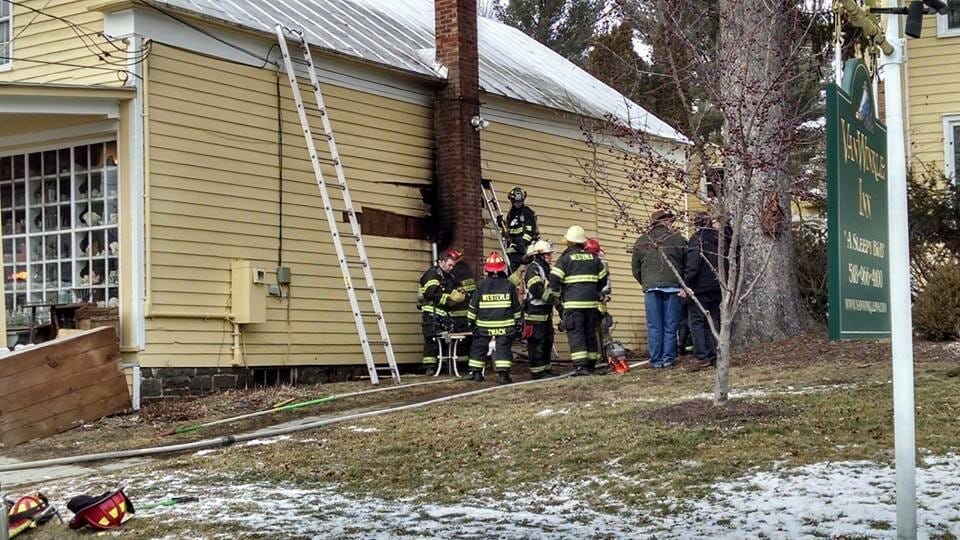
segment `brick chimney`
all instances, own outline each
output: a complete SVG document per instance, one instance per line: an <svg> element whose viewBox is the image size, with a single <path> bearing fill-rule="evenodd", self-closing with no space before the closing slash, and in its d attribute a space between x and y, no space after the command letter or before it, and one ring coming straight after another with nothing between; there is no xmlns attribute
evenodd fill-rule
<svg viewBox="0 0 960 540"><path fill-rule="evenodd" d="M436 235L440 249L457 246L464 251L464 256L477 276L481 276L482 244L482 201L480 147L480 135L471 124L471 119L479 113L479 76L477 0L435 0L435 37L437 61L447 68L447 85L437 92L434 108L435 124L435 164L437 204L434 209L440 229Z"/></svg>

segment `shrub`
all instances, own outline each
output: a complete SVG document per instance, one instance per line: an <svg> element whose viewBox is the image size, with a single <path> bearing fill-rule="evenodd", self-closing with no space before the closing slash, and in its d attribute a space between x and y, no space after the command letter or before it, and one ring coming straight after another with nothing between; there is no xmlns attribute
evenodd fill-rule
<svg viewBox="0 0 960 540"><path fill-rule="evenodd" d="M939 341L954 340L960 338L960 264L949 264L941 267L930 277L925 287L917 296L913 308L913 321L916 332L926 339Z"/></svg>
<svg viewBox="0 0 960 540"><path fill-rule="evenodd" d="M828 298L827 283L827 241L826 230L818 223L795 224L793 231L796 269L800 295L806 309L815 320L824 325L827 321L827 302Z"/></svg>

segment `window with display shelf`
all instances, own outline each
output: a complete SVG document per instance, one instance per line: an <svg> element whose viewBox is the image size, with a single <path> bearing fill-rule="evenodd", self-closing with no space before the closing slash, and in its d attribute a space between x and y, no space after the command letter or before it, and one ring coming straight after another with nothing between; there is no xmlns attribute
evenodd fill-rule
<svg viewBox="0 0 960 540"><path fill-rule="evenodd" d="M0 156L0 223L2 227L5 294L8 322L16 325L25 323L29 305L85 302L114 306L119 304L118 174L116 161L117 147L115 140L35 152ZM49 309L39 309L40 320L49 317Z"/></svg>

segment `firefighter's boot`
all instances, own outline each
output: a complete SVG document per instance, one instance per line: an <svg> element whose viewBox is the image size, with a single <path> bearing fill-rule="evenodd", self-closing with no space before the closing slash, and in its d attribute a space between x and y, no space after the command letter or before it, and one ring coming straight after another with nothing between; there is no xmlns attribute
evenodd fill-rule
<svg viewBox="0 0 960 540"><path fill-rule="evenodd" d="M514 383L508 371L502 370L497 372L498 376L498 384L509 384Z"/></svg>
<svg viewBox="0 0 960 540"><path fill-rule="evenodd" d="M479 383L484 381L484 377L482 371L477 369L475 369L470 371L470 378L475 382Z"/></svg>

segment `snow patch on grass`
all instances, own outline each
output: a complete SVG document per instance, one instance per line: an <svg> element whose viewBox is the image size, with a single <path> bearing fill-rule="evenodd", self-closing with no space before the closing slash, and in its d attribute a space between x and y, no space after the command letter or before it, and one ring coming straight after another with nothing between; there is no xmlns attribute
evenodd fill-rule
<svg viewBox="0 0 960 540"><path fill-rule="evenodd" d="M281 441L290 440L292 436L288 435L275 436L277 437L261 439L256 439L245 442L240 446L258 446L274 444Z"/></svg>
<svg viewBox="0 0 960 540"><path fill-rule="evenodd" d="M352 432L361 433L372 433L380 431L377 427L361 427L354 425L344 426L344 429Z"/></svg>
<svg viewBox="0 0 960 540"><path fill-rule="evenodd" d="M744 537L763 535L789 538L823 536L849 536L877 538L894 538L896 520L895 473L893 468L863 461L818 464L769 472L760 472L750 476L713 485L711 495L699 501L687 501L693 508L671 520L670 528L682 527L695 536L724 536L736 531ZM926 460L927 467L917 470L918 520L920 538L937 537L948 531L955 535L960 531L960 455L950 455Z"/></svg>
<svg viewBox="0 0 960 540"><path fill-rule="evenodd" d="M763 471L711 485L709 495L699 500L678 495L662 501L663 515L650 508L629 507L612 497L588 498L581 496L586 485L632 484L636 490L649 481L616 472L571 483L558 479L508 492L501 499L483 494L455 504L434 504L410 498L391 500L345 494L332 484L304 487L209 476L200 471L142 471L125 475L127 491L136 505L174 496L197 496L201 502L154 508L136 514L158 520L181 537L195 537L196 532L210 533L204 524L216 523L229 533L216 532L206 538L289 537L340 538L649 538L745 538L764 537L783 538L851 536L861 538L895 538L894 469L864 461L847 461ZM927 458L918 471L919 535L922 539L960 534L960 454ZM65 493L96 492L95 483L111 484L106 479L71 479L40 487L54 501L66 501Z"/></svg>
<svg viewBox="0 0 960 540"><path fill-rule="evenodd" d="M569 414L569 409L562 409L556 410L549 408L547 408L537 413L536 412L536 416L541 417L545 417L555 415L562 415Z"/></svg>

